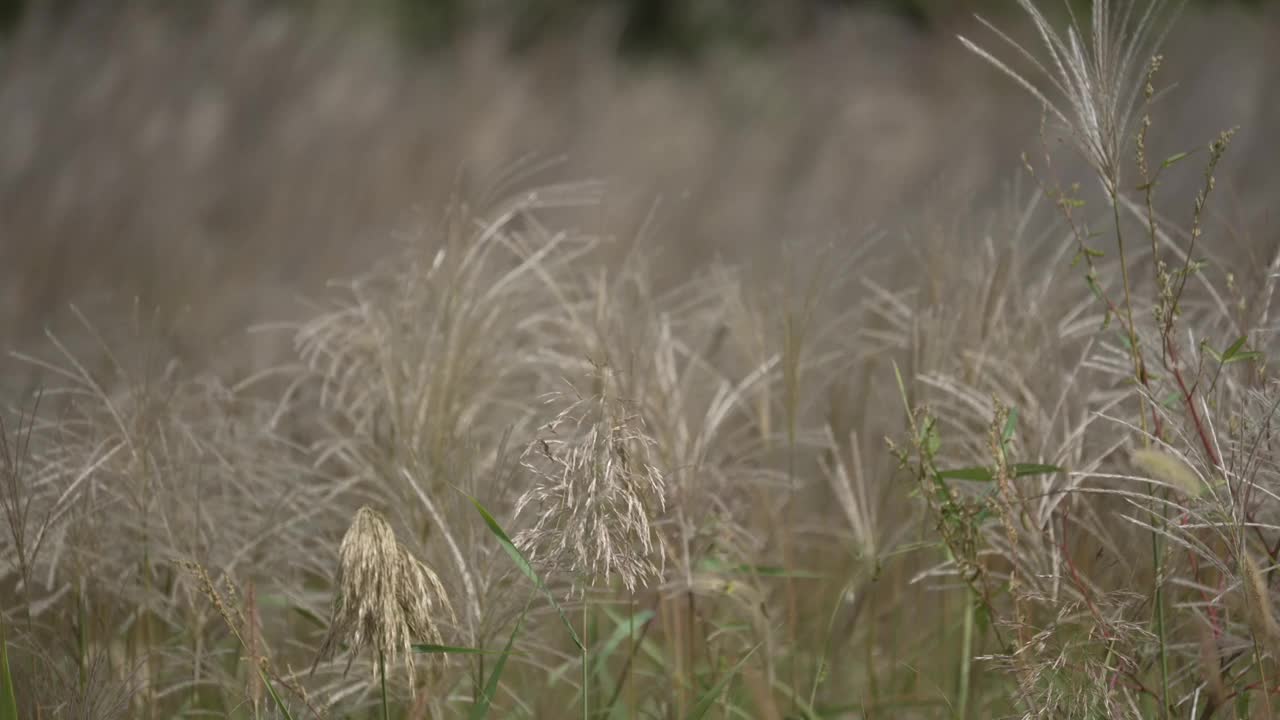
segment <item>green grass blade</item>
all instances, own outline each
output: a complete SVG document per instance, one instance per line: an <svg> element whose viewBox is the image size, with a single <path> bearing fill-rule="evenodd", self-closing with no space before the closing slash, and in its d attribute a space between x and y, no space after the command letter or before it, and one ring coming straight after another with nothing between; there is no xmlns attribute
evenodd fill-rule
<svg viewBox="0 0 1280 720"><path fill-rule="evenodd" d="M522 552L515 546L513 542L497 521L477 499L463 492L462 494L470 500L484 520L490 531L499 541L503 548L515 563L518 569L535 584L556 610L562 623L579 650L585 650L583 643L567 618L561 606L556 600Z"/></svg>
<svg viewBox="0 0 1280 720"><path fill-rule="evenodd" d="M7 647L6 629L2 617L0 617L0 720L18 720L16 693L8 660Z"/></svg>
<svg viewBox="0 0 1280 720"><path fill-rule="evenodd" d="M595 650L596 655L594 666L597 673L602 672L612 654L624 640L628 639L633 629L642 626L653 618L655 614L652 610L644 610L617 623L613 632L607 640Z"/></svg>
<svg viewBox="0 0 1280 720"><path fill-rule="evenodd" d="M514 628L504 648L494 666L486 683L480 698L473 706L469 715L469 720L484 720L488 715L492 702L498 691L501 677L515 641L520 631L529 608L530 603L526 602L525 607L517 618Z"/></svg>
<svg viewBox="0 0 1280 720"><path fill-rule="evenodd" d="M0 720L18 720L16 696L8 662L7 651L7 644L0 640Z"/></svg>
<svg viewBox="0 0 1280 720"><path fill-rule="evenodd" d="M294 720L293 716L288 708L281 698L267 674L262 668L259 668L259 673L271 698L283 716L287 720ZM1 714L0 718L4 718Z"/></svg>
<svg viewBox="0 0 1280 720"><path fill-rule="evenodd" d="M1037 475L1050 474L1065 472L1064 469L1058 466L1049 464L1027 463L1016 463L1012 468L1014 477L1018 478Z"/></svg>
<svg viewBox="0 0 1280 720"><path fill-rule="evenodd" d="M706 716L728 685L758 648L761 644L757 644L740 659L715 685L702 695L688 716L688 720L700 720Z"/></svg>
<svg viewBox="0 0 1280 720"><path fill-rule="evenodd" d="M983 467L964 467L938 472L937 477L944 480L949 479L962 480L978 482L992 482L994 477L990 469Z"/></svg>
<svg viewBox="0 0 1280 720"><path fill-rule="evenodd" d="M410 646L414 653L423 654L454 654L477 655L499 655L506 651L488 650L478 648L451 646L432 644L414 644Z"/></svg>

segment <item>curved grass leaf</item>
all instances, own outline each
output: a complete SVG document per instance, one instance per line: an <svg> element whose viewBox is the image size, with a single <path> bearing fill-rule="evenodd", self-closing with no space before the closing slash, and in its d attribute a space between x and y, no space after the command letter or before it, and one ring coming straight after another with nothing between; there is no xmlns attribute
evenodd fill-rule
<svg viewBox="0 0 1280 720"><path fill-rule="evenodd" d="M487 717L492 702L498 691L501 677L515 641L520 631L529 608L530 602L527 602L516 620L515 626L488 679L480 697L473 706L469 715L469 720L483 720Z"/></svg>
<svg viewBox="0 0 1280 720"><path fill-rule="evenodd" d="M642 626L654 618L655 614L652 610L645 609L629 617L617 622L613 632L603 645L596 648L595 652L596 658L594 664L594 670L597 674L603 672L612 654L622 642L630 637L633 630Z"/></svg>
<svg viewBox="0 0 1280 720"><path fill-rule="evenodd" d="M492 515L477 499L464 492L459 490L473 504L484 520L490 531L498 540L503 548L515 563L518 569L535 584L538 589L542 592L556 610L562 623L579 650L585 650L584 646L578 635L567 618L561 606L547 588L545 584L529 562Z"/></svg>
<svg viewBox="0 0 1280 720"><path fill-rule="evenodd" d="M259 673L272 700L286 720L294 720L294 717L276 690L265 670L259 668ZM2 718L3 714L0 714L0 718Z"/></svg>
<svg viewBox="0 0 1280 720"><path fill-rule="evenodd" d="M0 637L0 720L18 720L16 697L8 662L7 649L7 643Z"/></svg>
<svg viewBox="0 0 1280 720"><path fill-rule="evenodd" d="M688 720L700 720L705 717L720 697L727 686L738 673L748 660L761 645L757 644L749 651L713 686L707 692L702 695L688 716Z"/></svg>

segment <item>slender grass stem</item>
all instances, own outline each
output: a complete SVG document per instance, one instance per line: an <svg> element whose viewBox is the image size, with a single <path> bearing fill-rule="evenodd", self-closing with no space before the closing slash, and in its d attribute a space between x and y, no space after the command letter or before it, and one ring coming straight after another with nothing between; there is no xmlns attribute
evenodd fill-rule
<svg viewBox="0 0 1280 720"><path fill-rule="evenodd" d="M1161 688L1160 699L1161 705L1160 718L1169 718L1169 678L1163 585L1162 545L1158 532L1152 532L1152 551L1154 578L1154 609L1156 630L1159 646L1159 655L1161 678ZM1167 511L1166 506L1162 503L1161 513L1164 518ZM1152 487L1151 494L1154 500L1156 492Z"/></svg>
<svg viewBox="0 0 1280 720"><path fill-rule="evenodd" d="M976 593L970 588L965 588L965 603L963 611L961 652L960 663L960 672L957 689L956 716L959 720L966 720L969 700L971 680L972 652L974 629L974 614L977 608L977 600Z"/></svg>
<svg viewBox="0 0 1280 720"><path fill-rule="evenodd" d="M385 654L380 648L379 653L379 669L381 690L382 710L382 716L383 720L389 720L390 717L387 691Z"/></svg>

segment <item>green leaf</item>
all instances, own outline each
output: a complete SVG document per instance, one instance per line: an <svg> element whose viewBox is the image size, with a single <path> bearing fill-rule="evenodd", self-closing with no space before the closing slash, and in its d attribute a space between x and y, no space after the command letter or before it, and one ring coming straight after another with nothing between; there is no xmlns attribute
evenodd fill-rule
<svg viewBox="0 0 1280 720"><path fill-rule="evenodd" d="M1263 359L1265 356L1262 352L1256 351L1246 351L1235 354L1231 359L1224 361L1224 365L1240 362Z"/></svg>
<svg viewBox="0 0 1280 720"><path fill-rule="evenodd" d="M501 654L502 651L492 650L486 650L478 648L449 646L433 644L414 644L410 646L414 652L420 654L455 654L478 655L494 655Z"/></svg>
<svg viewBox="0 0 1280 720"><path fill-rule="evenodd" d="M294 720L293 716L281 697L276 690L268 675L264 669L259 666L258 671L273 702L283 715L286 720ZM3 713L0 711L0 719L3 719Z"/></svg>
<svg viewBox="0 0 1280 720"><path fill-rule="evenodd" d="M1104 295L1102 289L1098 284L1095 277L1090 273L1085 276L1087 285L1095 297L1100 300L1104 300Z"/></svg>
<svg viewBox="0 0 1280 720"><path fill-rule="evenodd" d="M1064 472L1064 468L1049 464L1023 463L1018 463L1013 465L1012 470L1015 478L1047 474L1052 474Z"/></svg>
<svg viewBox="0 0 1280 720"><path fill-rule="evenodd" d="M990 482L995 479L990 469L983 467L977 467L975 466L941 471L936 474L939 479L948 479L963 480L979 482Z"/></svg>
<svg viewBox="0 0 1280 720"><path fill-rule="evenodd" d="M487 681L480 697L473 706L469 715L470 720L482 720L487 717L492 702L498 691L501 677L515 641L520 631L533 597L531 594L530 597L516 621L514 628Z"/></svg>
<svg viewBox="0 0 1280 720"><path fill-rule="evenodd" d="M705 557L699 563L699 569L706 571L724 574L734 574L767 577L785 577L815 579L820 579L828 577L821 573L768 565L741 564L731 565L716 557Z"/></svg>
<svg viewBox="0 0 1280 720"><path fill-rule="evenodd" d="M7 642L4 637L2 621L0 619L0 720L18 720L16 695L8 660L7 649Z"/></svg>
<svg viewBox="0 0 1280 720"><path fill-rule="evenodd" d="M1202 341L1200 345L1202 351L1206 352L1217 362L1221 364L1223 359L1222 355L1215 350L1207 341Z"/></svg>
<svg viewBox="0 0 1280 720"><path fill-rule="evenodd" d="M1179 152L1165 159L1162 163L1162 168L1167 168L1190 155L1190 152Z"/></svg>
<svg viewBox="0 0 1280 720"><path fill-rule="evenodd" d="M921 430L921 436L920 441L926 455L930 457L936 455L941 445L941 441L937 430L935 421L931 418L926 418Z"/></svg>
<svg viewBox="0 0 1280 720"><path fill-rule="evenodd" d="M1242 349L1247 340L1247 336L1242 336L1234 342L1222 353L1221 360L1224 364L1232 358L1236 353Z"/></svg>
<svg viewBox="0 0 1280 720"><path fill-rule="evenodd" d="M458 489L462 494L469 499L481 515L492 534L496 537L503 548L515 563L518 569L535 584L556 610L562 623L569 633L573 641L579 650L585 650L584 645L570 623L562 608L522 552L515 546L513 542L497 521L477 499Z"/></svg>
<svg viewBox="0 0 1280 720"><path fill-rule="evenodd" d="M622 642L630 637L633 630L641 628L656 615L652 610L643 610L617 624L613 632L603 645L598 645L594 651L596 655L594 666L594 670L597 675L605 669L609 659L612 654Z"/></svg>
<svg viewBox="0 0 1280 720"><path fill-rule="evenodd" d="M1007 443L1011 440L1016 430L1016 426L1018 417L1018 411L1016 407L1011 407L1002 432L1002 444Z"/></svg>
<svg viewBox="0 0 1280 720"><path fill-rule="evenodd" d="M702 695L688 716L688 720L700 720L707 715L728 685L758 648L761 644L757 644L740 659L715 685Z"/></svg>
<svg viewBox="0 0 1280 720"><path fill-rule="evenodd" d="M1251 717L1251 694L1247 690L1237 695L1235 704L1236 714L1237 718L1246 718Z"/></svg>

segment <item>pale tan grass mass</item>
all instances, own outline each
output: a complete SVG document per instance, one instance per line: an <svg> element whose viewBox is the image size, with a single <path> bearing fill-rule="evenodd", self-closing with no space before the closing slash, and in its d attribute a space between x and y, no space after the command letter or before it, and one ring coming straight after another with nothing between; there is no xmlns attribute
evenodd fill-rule
<svg viewBox="0 0 1280 720"><path fill-rule="evenodd" d="M664 558L650 518L665 509L665 481L661 472L649 462L649 448L654 441L645 431L642 421L615 395L613 370L599 366L595 374L596 393L570 401L525 449L520 463L534 476L534 486L520 497L515 510L517 516L533 506L538 514L533 526L518 533L513 541L535 561L574 577L574 587L581 588L617 574L630 592L661 576ZM551 401L563 401L562 395L553 395Z"/></svg>
<svg viewBox="0 0 1280 720"><path fill-rule="evenodd" d="M402 656L411 681L416 666L412 643L441 643L440 620L443 614L453 620L453 611L444 588L435 572L418 560L397 541L391 524L378 512L366 506L359 509L341 543L332 620L316 662L333 656L341 642L349 644L351 657L347 665L366 647L382 656L387 664L393 664Z"/></svg>

